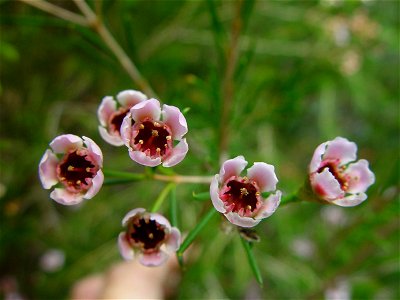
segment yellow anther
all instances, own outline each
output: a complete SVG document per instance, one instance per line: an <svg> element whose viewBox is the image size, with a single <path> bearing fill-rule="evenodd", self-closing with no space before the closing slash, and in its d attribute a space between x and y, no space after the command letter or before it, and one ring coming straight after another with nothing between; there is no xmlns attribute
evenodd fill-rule
<svg viewBox="0 0 400 300"><path fill-rule="evenodd" d="M152 124L156 127L161 127L160 123L156 122L155 122Z"/></svg>
<svg viewBox="0 0 400 300"><path fill-rule="evenodd" d="M172 139L173 138L169 135L167 136L166 137L167 142L168 141Z"/></svg>
<svg viewBox="0 0 400 300"><path fill-rule="evenodd" d="M143 145L142 144L144 143L143 140L139 140L139 144Z"/></svg>
<svg viewBox="0 0 400 300"><path fill-rule="evenodd" d="M152 130L152 136L154 137L159 135L157 130Z"/></svg>
<svg viewBox="0 0 400 300"><path fill-rule="evenodd" d="M245 196L249 194L246 188L241 188L240 191L242 196Z"/></svg>
<svg viewBox="0 0 400 300"><path fill-rule="evenodd" d="M246 176L244 176L243 179L243 181L248 181L248 177Z"/></svg>
<svg viewBox="0 0 400 300"><path fill-rule="evenodd" d="M76 183L76 184L80 185L81 184L81 180L77 180Z"/></svg>
<svg viewBox="0 0 400 300"><path fill-rule="evenodd" d="M251 205L247 205L246 208L247 210L251 210Z"/></svg>
<svg viewBox="0 0 400 300"><path fill-rule="evenodd" d="M260 196L260 192L256 192L255 194L256 196Z"/></svg>
<svg viewBox="0 0 400 300"><path fill-rule="evenodd" d="M73 171L74 169L74 167L70 165L71 166L68 166L67 170L69 171Z"/></svg>
<svg viewBox="0 0 400 300"><path fill-rule="evenodd" d="M86 169L86 172L90 172L91 170L90 166L89 168L88 166Z"/></svg>
<svg viewBox="0 0 400 300"><path fill-rule="evenodd" d="M157 153L160 153L161 151L161 149L157 147L156 150Z"/></svg>
<svg viewBox="0 0 400 300"><path fill-rule="evenodd" d="M60 180L63 181L67 179L65 177L61 177Z"/></svg>
<svg viewBox="0 0 400 300"><path fill-rule="evenodd" d="M140 124L139 127L140 129L144 129L146 127L142 124Z"/></svg>
<svg viewBox="0 0 400 300"><path fill-rule="evenodd" d="M155 238L154 237L153 233L149 233L148 237L151 239Z"/></svg>

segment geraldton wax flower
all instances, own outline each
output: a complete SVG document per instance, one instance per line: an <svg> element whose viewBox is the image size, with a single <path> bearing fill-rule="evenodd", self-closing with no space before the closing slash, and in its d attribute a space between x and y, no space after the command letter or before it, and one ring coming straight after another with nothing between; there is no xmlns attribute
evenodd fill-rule
<svg viewBox="0 0 400 300"><path fill-rule="evenodd" d="M132 107L124 119L121 126L121 135L123 140L128 148L131 159L142 165L154 167L161 164L165 167L171 167L177 164L183 160L188 150L188 145L186 141L183 137L188 131L186 119L177 107L171 106L164 104L162 110L159 101L155 99L150 99L139 103Z"/></svg>
<svg viewBox="0 0 400 300"><path fill-rule="evenodd" d="M97 112L99 121L100 122L99 131L100 134L103 139L110 144L116 146L121 146L125 144L121 137L120 130L121 125L123 120L126 115L130 110L130 108L142 101L147 100L147 96L140 92L135 90L126 90L119 93L116 97L118 101L115 101L113 97L109 96L104 97L99 107Z"/></svg>
<svg viewBox="0 0 400 300"><path fill-rule="evenodd" d="M243 227L252 227L256 225L263 219L268 217L274 213L280 202L281 194L279 190L275 191L278 180L274 171L274 166L261 162L255 162L247 171L247 176L240 177L241 172L244 170L248 163L243 156L239 156L228 160L223 163L219 173L213 179L210 186L210 195L214 206L216 210L224 214L229 221L234 224ZM269 192L268 196L264 198L263 193Z"/></svg>
<svg viewBox="0 0 400 300"><path fill-rule="evenodd" d="M56 188L51 192L50 197L57 202L64 205L72 205L80 203L84 199L90 199L96 195L100 189L104 180L104 176L102 170L103 158L101 150L94 141L87 137L80 138L79 136L68 134L57 136L50 144L52 150L47 149L40 162L39 167L39 175L42 185L46 189L51 189L54 185Z"/></svg>
<svg viewBox="0 0 400 300"><path fill-rule="evenodd" d="M165 262L169 256L169 253L177 251L180 245L181 239L180 231L176 227L172 227L166 218L159 214L146 212L146 210L142 208L136 208L127 213L122 222L122 225L126 227L125 231L120 233L118 239L118 244L120 252L123 258L127 260L131 260L137 255L142 265L149 266L158 266Z"/></svg>
<svg viewBox="0 0 400 300"><path fill-rule="evenodd" d="M369 186L375 182L375 175L370 171L368 161L363 159L356 161L357 144L341 137L336 137L334 140L323 143L317 147L315 151L309 167L309 174L311 187L314 192L322 201L335 204L341 206L354 206L359 204L364 201L367 197L365 193Z"/></svg>

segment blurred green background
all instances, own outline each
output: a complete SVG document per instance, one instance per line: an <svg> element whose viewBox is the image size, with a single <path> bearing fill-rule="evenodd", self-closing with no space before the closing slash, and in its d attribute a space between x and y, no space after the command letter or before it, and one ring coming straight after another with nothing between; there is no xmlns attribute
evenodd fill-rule
<svg viewBox="0 0 400 300"><path fill-rule="evenodd" d="M368 191L369 199L355 208L344 208L308 203L292 204L278 209L275 214L255 228L262 240L254 245L254 252L265 282L261 289L254 280L237 233L228 229L223 217L213 218L195 242L195 258L188 264L174 298L235 298L300 299L323 298L329 288L343 285L353 299L399 299L399 12L399 1L246 1L237 17L237 1L89 1L102 19L164 103L190 109L186 116L190 130L187 136L191 150L185 160L174 168L178 173L192 175L213 175L219 171L218 152L222 125L229 133L228 156L244 155L249 162L262 161L275 165L280 189L286 194L293 192L304 182L308 165L316 145L340 135L358 143L358 157L368 159L377 181ZM89 136L102 147L105 169L142 172L143 168L130 161L125 147L111 147L98 135L96 109L104 95L115 96L119 91L138 88L94 31L67 22L18 1L1 1L0 87L1 149L0 165L1 265L0 287L3 295L12 290L29 299L51 299L68 298L71 286L82 277L100 271L121 260L115 242L121 229L120 221L128 210L137 207L150 208L165 183L145 182L103 187L97 196L77 207L60 206L49 198L49 191L42 189L37 174L38 164L50 141L59 134L66 133ZM180 230L188 232L211 206L210 201L194 201L191 193L208 191L207 185L180 185L177 190ZM238 17L243 27L236 35L238 46L237 64L231 79L230 112L222 124L224 85L233 29ZM51 249L56 249L65 262L54 268L46 267L45 260ZM72 1L51 1L58 6L80 13ZM168 216L168 201L160 209Z"/></svg>

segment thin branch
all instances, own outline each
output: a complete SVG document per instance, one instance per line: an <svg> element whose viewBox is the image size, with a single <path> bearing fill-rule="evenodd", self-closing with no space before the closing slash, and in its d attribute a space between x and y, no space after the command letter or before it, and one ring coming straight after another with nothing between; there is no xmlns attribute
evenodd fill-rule
<svg viewBox="0 0 400 300"><path fill-rule="evenodd" d="M167 176L169 175L154 174L152 178L155 180L170 182L173 182L177 184L184 183L199 183L210 184L214 176L193 176L175 175Z"/></svg>
<svg viewBox="0 0 400 300"><path fill-rule="evenodd" d="M224 160L228 150L230 134L228 125L232 107L232 103L234 96L234 73L236 68L239 52L239 39L243 24L241 16L241 10L243 5L243 1L239 1L237 4L236 14L231 27L231 41L226 53L226 67L222 83L222 113L220 121L220 142L219 146L220 160Z"/></svg>
<svg viewBox="0 0 400 300"><path fill-rule="evenodd" d="M41 0L18 0L20 1L44 11L50 14L65 20L85 27L89 26L89 22L83 17L77 14L60 7L48 2Z"/></svg>
<svg viewBox="0 0 400 300"><path fill-rule="evenodd" d="M156 94L153 90L149 84L141 74L136 66L115 39L103 22L99 19L91 8L87 4L84 0L74 0L74 1L78 7L86 17L91 27L102 39L114 54L122 66L131 78L137 85L142 91L150 97L156 97Z"/></svg>

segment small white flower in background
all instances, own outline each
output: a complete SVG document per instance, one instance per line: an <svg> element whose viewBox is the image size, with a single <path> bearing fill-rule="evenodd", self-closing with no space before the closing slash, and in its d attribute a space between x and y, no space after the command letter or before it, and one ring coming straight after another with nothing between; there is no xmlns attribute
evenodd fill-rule
<svg viewBox="0 0 400 300"><path fill-rule="evenodd" d="M349 300L351 299L350 288L349 282L344 278L338 278L333 284L333 285L325 290L325 300Z"/></svg>
<svg viewBox="0 0 400 300"><path fill-rule="evenodd" d="M347 224L348 220L348 216L347 216L345 211L339 207L337 206L323 206L321 209L320 214L321 212L321 217L331 226L342 227Z"/></svg>
<svg viewBox="0 0 400 300"><path fill-rule="evenodd" d="M303 237L297 237L299 238L295 238L292 242L292 249L297 256L304 258L310 258L314 255L315 251L315 247L311 240L307 238Z"/></svg>
<svg viewBox="0 0 400 300"><path fill-rule="evenodd" d="M55 272L59 270L64 266L65 260L65 256L64 252L58 249L50 249L43 254L40 259L40 265L41 269L47 272Z"/></svg>

